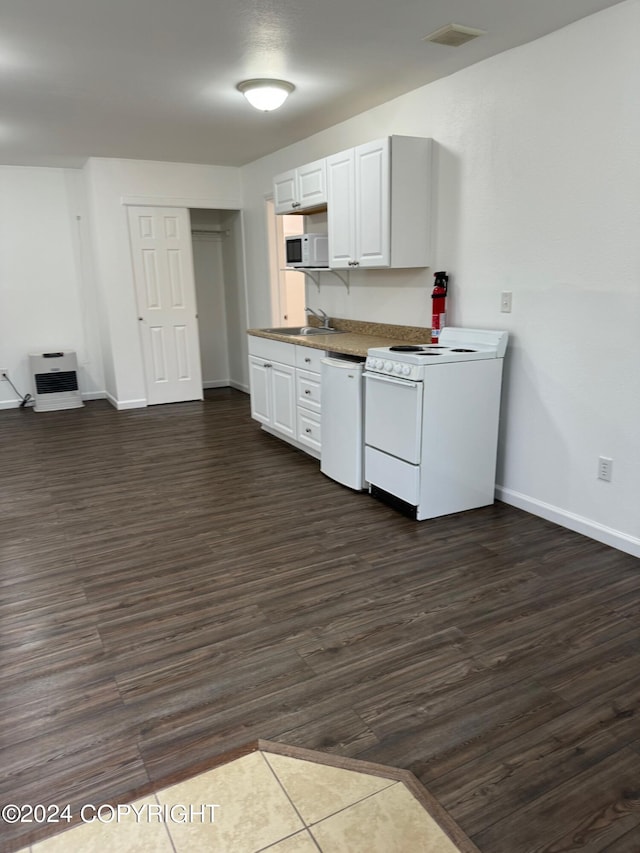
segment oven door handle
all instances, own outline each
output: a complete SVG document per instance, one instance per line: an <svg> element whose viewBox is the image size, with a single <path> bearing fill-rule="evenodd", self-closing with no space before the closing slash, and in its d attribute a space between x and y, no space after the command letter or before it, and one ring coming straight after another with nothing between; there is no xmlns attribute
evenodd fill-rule
<svg viewBox="0 0 640 853"><path fill-rule="evenodd" d="M398 379L392 377L373 373L365 372L364 374L365 378L387 383L399 385L408 388L418 388L420 384L412 380Z"/></svg>

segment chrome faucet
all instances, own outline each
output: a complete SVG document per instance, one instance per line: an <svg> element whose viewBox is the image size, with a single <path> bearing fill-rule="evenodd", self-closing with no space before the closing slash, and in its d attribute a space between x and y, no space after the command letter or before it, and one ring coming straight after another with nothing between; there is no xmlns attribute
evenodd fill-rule
<svg viewBox="0 0 640 853"><path fill-rule="evenodd" d="M321 309L315 310L311 308L305 307L305 312L312 315L321 322L321 328L327 329L331 329L330 323L330 319L326 312Z"/></svg>

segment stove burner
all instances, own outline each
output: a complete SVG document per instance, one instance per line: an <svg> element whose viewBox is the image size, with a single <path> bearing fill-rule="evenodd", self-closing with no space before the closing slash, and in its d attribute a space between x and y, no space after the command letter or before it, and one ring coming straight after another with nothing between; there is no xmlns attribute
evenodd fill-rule
<svg viewBox="0 0 640 853"><path fill-rule="evenodd" d="M442 354L439 352L424 350L422 354L428 356L438 356Z"/></svg>
<svg viewBox="0 0 640 853"><path fill-rule="evenodd" d="M462 353L467 353L476 352L476 350L465 348L453 348L452 347L451 352Z"/></svg>
<svg viewBox="0 0 640 853"><path fill-rule="evenodd" d="M421 352L423 348L421 346L411 345L398 345L389 347L389 350L395 352Z"/></svg>

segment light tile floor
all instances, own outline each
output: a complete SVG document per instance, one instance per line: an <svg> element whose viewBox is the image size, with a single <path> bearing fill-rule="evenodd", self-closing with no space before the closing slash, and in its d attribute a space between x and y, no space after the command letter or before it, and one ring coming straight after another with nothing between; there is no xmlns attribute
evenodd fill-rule
<svg viewBox="0 0 640 853"><path fill-rule="evenodd" d="M83 823L25 849L20 853L146 853L255 853L267 850L276 853L391 853L460 853L458 849L402 782L268 752L256 751L137 801L117 816L110 807L102 810L98 819ZM84 816L94 817L93 809Z"/></svg>

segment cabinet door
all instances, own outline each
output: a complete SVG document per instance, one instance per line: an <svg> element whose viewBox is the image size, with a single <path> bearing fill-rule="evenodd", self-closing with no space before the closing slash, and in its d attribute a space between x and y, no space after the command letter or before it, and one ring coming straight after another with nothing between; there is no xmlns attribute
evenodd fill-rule
<svg viewBox="0 0 640 853"><path fill-rule="evenodd" d="M290 366L277 363L273 363L270 369L271 375L272 407L272 415L271 424L274 429L292 437L296 436L296 405L295 368Z"/></svg>
<svg viewBox="0 0 640 853"><path fill-rule="evenodd" d="M354 149L350 149L327 158L327 183L329 266L335 268L350 268L356 258L355 238L354 205L355 200Z"/></svg>
<svg viewBox="0 0 640 853"><path fill-rule="evenodd" d="M250 390L251 416L262 423L269 425L271 421L271 365L262 358L251 355L249 359L250 377Z"/></svg>
<svg viewBox="0 0 640 853"><path fill-rule="evenodd" d="M296 210L298 205L297 182L296 170L290 170L275 177L273 181L274 206L275 214L290 213Z"/></svg>
<svg viewBox="0 0 640 853"><path fill-rule="evenodd" d="M322 159L306 165L297 169L297 182L298 196L297 200L301 209L307 209L311 207L323 205L327 203L326 178L326 161Z"/></svg>
<svg viewBox="0 0 640 853"><path fill-rule="evenodd" d="M386 138L359 146L355 150L355 222L356 234L355 238L358 266L363 267L382 267L390 265L390 194L389 139Z"/></svg>

